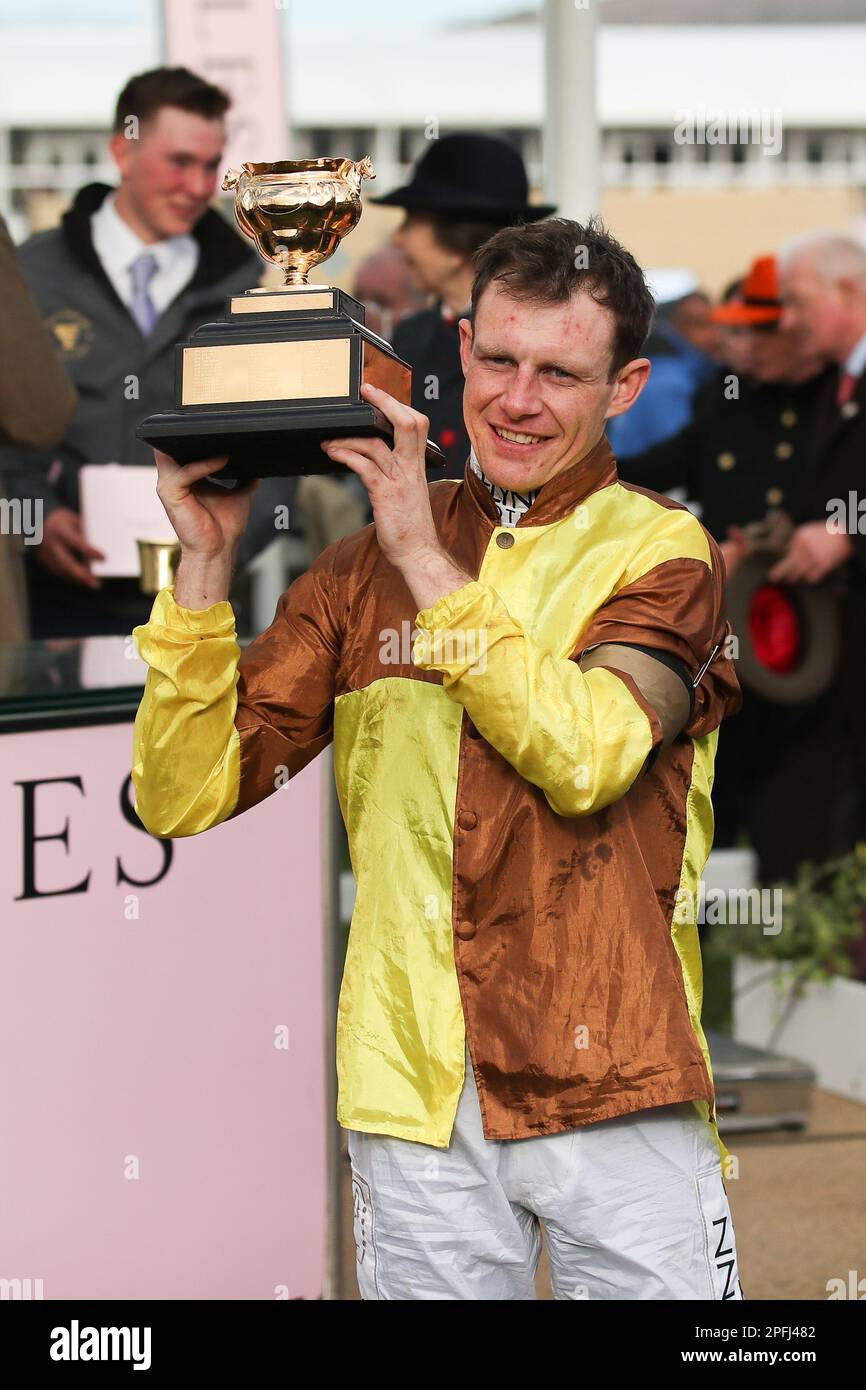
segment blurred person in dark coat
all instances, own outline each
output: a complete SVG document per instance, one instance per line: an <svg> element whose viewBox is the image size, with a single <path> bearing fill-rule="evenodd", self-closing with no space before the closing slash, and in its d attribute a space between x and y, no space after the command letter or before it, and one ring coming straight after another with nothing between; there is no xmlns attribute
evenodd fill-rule
<svg viewBox="0 0 866 1390"><path fill-rule="evenodd" d="M16 257L15 249L5 222L0 217L0 445L19 445L35 448L49 448L62 437L76 407L76 393L59 360L53 340L30 293ZM30 635L23 554L31 536L11 528L0 531L0 642L23 641ZM5 504L4 516L13 517L12 502L0 480L0 502ZM35 515L28 518L26 509L19 514L29 522L34 540L38 533ZM14 498L23 507L28 499Z"/></svg>
<svg viewBox="0 0 866 1390"><path fill-rule="evenodd" d="M463 377L459 352L459 321L468 317L475 251L501 227L514 223L540 220L555 211L555 207L530 205L527 175L520 153L504 140L492 136L467 133L445 136L432 142L406 185L373 202L404 208L406 215L392 240L410 263L418 289L434 297L433 306L403 319L393 334L393 349L414 369L412 406L430 418L430 438L444 450L447 466L430 472L433 477L461 478L471 449L463 418Z"/></svg>
<svg viewBox="0 0 866 1390"><path fill-rule="evenodd" d="M864 462L866 455L866 248L842 235L818 234L796 239L783 248L780 258L784 306L783 323L806 334L812 346L833 364L833 371L823 393L813 445L810 472L810 506L813 519L799 529L778 572L778 578L814 582L847 565L852 595L861 588L866 597L866 516L861 530L854 514L847 532L827 526L832 499L849 500L849 493L855 493L854 502L865 497Z"/></svg>
<svg viewBox="0 0 866 1390"><path fill-rule="evenodd" d="M813 346L833 364L820 401L809 460L808 518L795 531L786 554L769 575L777 582L833 585L840 598L840 663L826 719L815 740L814 762L824 767L831 764L850 775L840 793L826 806L832 837L830 853L838 853L866 836L866 729L862 715L866 677L866 249L855 240L833 232L811 234L790 240L780 251L781 290L784 303L783 323L806 334Z"/></svg>

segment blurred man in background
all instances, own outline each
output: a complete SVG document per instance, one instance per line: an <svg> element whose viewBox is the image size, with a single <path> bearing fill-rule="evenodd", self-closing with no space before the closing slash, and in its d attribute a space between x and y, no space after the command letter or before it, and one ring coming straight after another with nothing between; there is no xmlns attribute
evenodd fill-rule
<svg viewBox="0 0 866 1390"><path fill-rule="evenodd" d="M462 478L471 448L463 417L463 374L460 362L459 321L468 318L475 252L500 228L513 223L538 221L556 210L552 206L530 206L528 178L520 154L504 140L488 135L456 134L436 139L418 163L408 184L373 202L405 208L406 216L392 239L410 265L418 288L436 299L432 307L403 319L393 335L393 348L413 369L412 406L430 418L430 437L446 454L446 469L437 469L433 477Z"/></svg>
<svg viewBox="0 0 866 1390"><path fill-rule="evenodd" d="M59 447L47 454L12 456L19 496L40 497L44 506L44 539L26 558L34 637L127 632L149 612L150 599L139 591L137 578L96 578L89 565L101 554L86 540L80 515L79 470L83 464L153 464L151 450L134 438L135 425L147 414L173 406L176 345L203 323L223 316L226 298L258 283L261 266L255 253L208 204L215 193L225 139L226 93L183 68L159 68L133 77L118 97L110 149L121 179L117 190L97 183L81 188L60 227L31 237L19 251L24 274L78 390L80 403ZM294 499L295 480L266 480L255 499L255 519L240 564L273 538L273 501Z"/></svg>
<svg viewBox="0 0 866 1390"><path fill-rule="evenodd" d="M739 378L746 378L748 374L748 347L750 336L744 328L736 325L729 325L716 320L717 357L720 365ZM745 277L740 277L730 282L722 292L717 308L721 308L733 302L742 302Z"/></svg>
<svg viewBox="0 0 866 1390"><path fill-rule="evenodd" d="M712 302L709 295L701 289L697 289L676 300L666 308L663 318L666 327L697 349L707 358L714 359L717 355L718 335L712 310Z"/></svg>
<svg viewBox="0 0 866 1390"><path fill-rule="evenodd" d="M839 596L840 630L839 670L822 728L816 733L814 765L824 769L830 764L848 772L847 798L827 796L826 809L830 854L846 850L866 835L866 733L861 715L866 678L866 503L866 261L866 250L858 242L835 233L817 233L794 239L783 247L780 256L784 325L807 335L812 346L833 364L819 403L809 463L807 518L795 531L786 554L770 573L771 580L787 583L831 584Z"/></svg>
<svg viewBox="0 0 866 1390"><path fill-rule="evenodd" d="M864 495L864 458L866 454L866 250L854 240L831 234L813 234L790 241L781 251L782 289L785 306L783 322L791 329L806 334L813 348L835 365L823 393L812 453L810 505L815 520L800 528L779 571L778 578L817 582L852 559L856 562L851 574L861 576L866 565L866 523L860 532L856 515L846 535L827 526L828 502L835 497L848 501L848 492Z"/></svg>

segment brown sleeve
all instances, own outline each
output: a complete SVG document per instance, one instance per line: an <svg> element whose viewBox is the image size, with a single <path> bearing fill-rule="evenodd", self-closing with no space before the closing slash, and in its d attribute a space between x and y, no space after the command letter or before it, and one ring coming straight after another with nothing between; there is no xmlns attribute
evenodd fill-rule
<svg viewBox="0 0 866 1390"><path fill-rule="evenodd" d="M280 597L272 624L242 652L238 666L236 726L241 741L239 800L232 814L238 815L274 791L308 764L332 739L336 675L342 639L342 626L333 561L340 542L328 546L305 573L298 577Z"/></svg>
<svg viewBox="0 0 866 1390"><path fill-rule="evenodd" d="M77 400L75 390L60 361L52 339L33 300L17 259L14 246L5 223L0 217L0 361L4 365L0 377L0 442L15 443L35 448L49 448L61 440L75 409Z"/></svg>
<svg viewBox="0 0 866 1390"><path fill-rule="evenodd" d="M581 637L574 655L576 660L591 647L604 643L631 643L661 650L679 659L694 682L700 675L695 691L694 711L684 731L689 737L699 737L718 727L724 718L740 709L741 693L728 639L732 631L724 609L724 565L716 543L709 538L713 569L699 559L683 558L667 560L622 589L597 611Z"/></svg>

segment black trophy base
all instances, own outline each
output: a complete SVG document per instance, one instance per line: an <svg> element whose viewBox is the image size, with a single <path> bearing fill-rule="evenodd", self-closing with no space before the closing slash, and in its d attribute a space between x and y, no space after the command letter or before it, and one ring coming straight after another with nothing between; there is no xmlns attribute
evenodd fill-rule
<svg viewBox="0 0 866 1390"><path fill-rule="evenodd" d="M351 472L345 465L329 458L320 447L323 440L349 436L380 437L390 445L393 441L393 428L385 416L369 404L354 404L320 407L265 408L261 407L174 411L151 415L136 430L137 437L183 464L227 454L228 464L211 478L221 483L273 476L297 476L313 474L345 474ZM425 463L437 474L446 460L438 446L428 440Z"/></svg>

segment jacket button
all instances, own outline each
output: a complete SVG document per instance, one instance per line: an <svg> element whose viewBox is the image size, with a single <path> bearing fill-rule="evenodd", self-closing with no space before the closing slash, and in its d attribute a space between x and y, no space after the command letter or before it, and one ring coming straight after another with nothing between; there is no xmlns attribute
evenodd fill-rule
<svg viewBox="0 0 866 1390"><path fill-rule="evenodd" d="M515 537L509 532L501 532L497 535L496 542L501 549L509 549L515 544Z"/></svg>
<svg viewBox="0 0 866 1390"><path fill-rule="evenodd" d="M461 941L471 940L476 934L476 928L474 924L464 919L455 929L455 933Z"/></svg>
<svg viewBox="0 0 866 1390"><path fill-rule="evenodd" d="M473 739L477 739L481 737L479 730L469 721L467 721L466 728L467 736Z"/></svg>
<svg viewBox="0 0 866 1390"><path fill-rule="evenodd" d="M464 811L459 814L458 819L458 825L461 830L469 831L475 828L478 821L478 817L474 812L468 811Z"/></svg>

